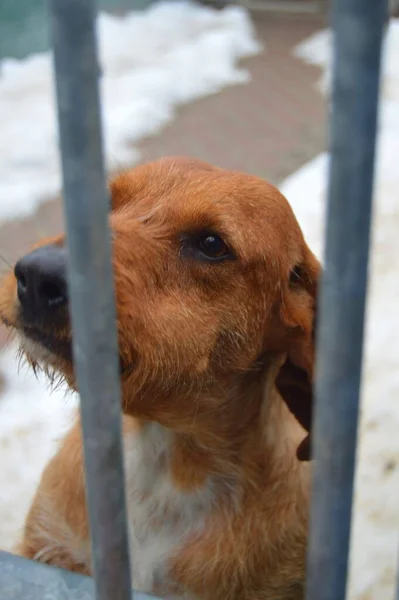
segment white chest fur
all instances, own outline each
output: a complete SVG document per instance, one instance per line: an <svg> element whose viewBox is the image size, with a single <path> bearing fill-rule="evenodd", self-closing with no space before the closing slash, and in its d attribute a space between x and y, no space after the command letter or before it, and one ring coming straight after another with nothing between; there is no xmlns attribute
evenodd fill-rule
<svg viewBox="0 0 399 600"><path fill-rule="evenodd" d="M141 430L124 435L128 511L133 580L134 589L149 592L168 580L167 565L171 557L191 534L201 530L205 519L211 509L214 498L211 483L195 493L185 493L175 488L168 472L171 446L171 432L156 424L147 424Z"/></svg>

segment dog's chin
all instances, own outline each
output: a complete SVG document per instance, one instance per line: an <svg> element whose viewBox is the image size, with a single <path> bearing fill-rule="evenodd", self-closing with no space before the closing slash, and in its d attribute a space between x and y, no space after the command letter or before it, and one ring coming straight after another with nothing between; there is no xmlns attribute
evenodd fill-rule
<svg viewBox="0 0 399 600"><path fill-rule="evenodd" d="M65 376L69 381L73 373L73 367L72 346L71 342L64 340L59 340L53 336L38 329L29 327L25 327L17 332L21 350L31 364L49 371L54 371ZM120 355L119 360L120 376L131 374L134 366L130 363L125 363Z"/></svg>
<svg viewBox="0 0 399 600"><path fill-rule="evenodd" d="M53 372L58 372L61 376L66 370L72 372L73 368L71 343L67 341L59 341L54 336L33 328L28 327L18 331L18 336L21 352L27 357L28 361L32 366L41 368L46 371Z"/></svg>

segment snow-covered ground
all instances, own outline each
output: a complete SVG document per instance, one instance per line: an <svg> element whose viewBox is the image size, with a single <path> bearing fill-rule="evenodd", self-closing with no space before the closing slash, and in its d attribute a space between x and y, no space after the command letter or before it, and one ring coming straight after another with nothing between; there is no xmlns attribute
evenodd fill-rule
<svg viewBox="0 0 399 600"><path fill-rule="evenodd" d="M19 540L22 526L44 467L57 449L58 443L71 424L78 404L77 397L64 390L56 390L51 393L48 383L41 375L38 380L28 367L23 365L19 368L16 359L16 348L12 346L0 355L0 371L6 375L6 391L0 398L0 549L11 551Z"/></svg>
<svg viewBox="0 0 399 600"><path fill-rule="evenodd" d="M399 271L395 263L398 252L399 208L396 198L399 188L399 71L394 63L399 51L399 21L390 24L386 40L373 233L371 280L367 320L366 362L364 372L359 454L350 580L350 600L393 600L399 525L399 408L396 404L399 388L399 321L395 307L399 293ZM236 8L229 8L219 13L183 4L178 7L164 4L140 15L134 15L125 20L102 17L101 21L104 111L108 162L111 167L137 160L133 144L144 135L155 132L172 117L176 105L247 79L247 75L235 66L238 58L258 51L246 13ZM32 213L41 201L57 191L59 184L54 117L50 97L50 69L48 55L29 59L20 64L13 62L4 65L0 83L0 110L2 125L0 132L0 211L0 220ZM76 398L59 393L49 396L45 383L24 370L18 375L12 348L0 357L0 370L6 374L6 392L0 401L0 547L9 549L15 541L40 473L76 408ZM321 257L324 222L327 155L321 155L284 181L282 189L292 204L311 247ZM321 32L297 48L296 56L323 68L320 91L327 93L330 57L328 32ZM15 112L15 105L22 99L21 110ZM26 131L32 136L27 144Z"/></svg>
<svg viewBox="0 0 399 600"><path fill-rule="evenodd" d="M365 359L362 395L362 415L360 427L358 463L349 588L349 600L393 600L399 536L399 313L397 307L399 296L399 171L398 167L399 143L399 19L390 23L385 43L384 70L378 148L370 282L367 317ZM326 177L328 156L323 153L287 179L281 189L292 204L310 245L318 255L322 256L324 218L326 198ZM295 55L320 67L324 70L318 87L322 93L328 93L331 52L331 37L328 30L317 34L298 47Z"/></svg>
<svg viewBox="0 0 399 600"><path fill-rule="evenodd" d="M246 82L250 74L237 66L238 60L260 52L261 48L255 39L251 22L245 10L235 5L220 11L184 1L180 2L160 2L144 12L134 12L124 17L101 14L98 20L98 32L102 75L101 86L104 132L107 164L110 169L130 166L140 157L134 143L146 136L155 134L173 118L177 107L185 103L216 92L229 85ZM54 104L51 56L49 52L30 56L21 62L13 59L4 60L0 67L0 220L22 217L31 214L43 200L54 197L60 186L60 177L57 144L57 128Z"/></svg>

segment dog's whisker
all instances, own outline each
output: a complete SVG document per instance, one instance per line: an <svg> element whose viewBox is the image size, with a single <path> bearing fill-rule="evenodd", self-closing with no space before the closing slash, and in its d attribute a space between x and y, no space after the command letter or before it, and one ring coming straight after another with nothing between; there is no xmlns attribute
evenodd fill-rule
<svg viewBox="0 0 399 600"><path fill-rule="evenodd" d="M10 269L14 268L13 267L13 266L4 256L0 255L0 260Z"/></svg>

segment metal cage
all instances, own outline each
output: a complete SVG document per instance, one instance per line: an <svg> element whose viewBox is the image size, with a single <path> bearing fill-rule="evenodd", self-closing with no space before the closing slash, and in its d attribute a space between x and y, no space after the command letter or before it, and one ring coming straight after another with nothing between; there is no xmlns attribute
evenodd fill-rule
<svg viewBox="0 0 399 600"><path fill-rule="evenodd" d="M69 259L69 274L74 356L80 392L88 500L93 558L94 580L0 552L0 599L119 600L152 598L131 590L122 452L119 372L110 240L108 225L109 202L103 163L98 86L99 67L97 60L94 24L95 12L93 0L50 0L49 7L54 56ZM383 31L388 9L388 0L334 0L331 19L335 37L332 105L329 130L331 157L329 183L326 246L318 318L316 401L313 429L314 469L308 561L307 600L341 600L345 598L352 503L367 277L380 66Z"/></svg>

